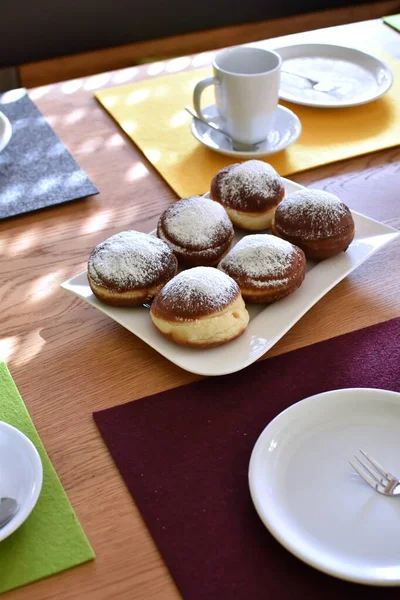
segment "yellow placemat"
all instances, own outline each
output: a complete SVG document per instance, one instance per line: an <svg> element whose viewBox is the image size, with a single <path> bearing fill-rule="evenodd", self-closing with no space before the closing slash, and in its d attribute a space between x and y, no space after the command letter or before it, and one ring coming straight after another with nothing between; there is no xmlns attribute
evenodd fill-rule
<svg viewBox="0 0 400 600"><path fill-rule="evenodd" d="M191 117L182 108L187 104L191 104L194 86L201 79L211 74L210 68L171 75L98 91L95 96L143 152L149 160L180 197L208 192L211 179L219 168L237 161L231 158L222 156L203 146L191 135L189 125ZM400 141L400 62L384 57L394 74L394 82L390 91L383 97L366 105L337 109L323 109L287 104L300 118L303 128L302 134L296 143L280 153L265 158L283 176L351 157L398 145ZM213 101L211 96L203 100L205 106Z"/></svg>

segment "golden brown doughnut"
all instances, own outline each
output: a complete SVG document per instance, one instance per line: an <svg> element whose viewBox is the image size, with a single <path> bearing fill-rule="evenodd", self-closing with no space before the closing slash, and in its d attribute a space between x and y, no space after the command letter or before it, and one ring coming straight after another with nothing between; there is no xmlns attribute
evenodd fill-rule
<svg viewBox="0 0 400 600"><path fill-rule="evenodd" d="M257 160L250 160L245 162L231 165L221 169L214 177L211 183L210 197L223 205L234 225L246 230L261 231L269 228L277 206L284 199L285 190L281 178L270 164Z"/></svg>
<svg viewBox="0 0 400 600"><path fill-rule="evenodd" d="M244 236L221 261L218 268L233 278L239 286L245 301L256 303L270 303L280 299L294 292L301 284L305 277L306 263L304 252L299 248L290 243L275 236L266 234L257 234Z"/></svg>
<svg viewBox="0 0 400 600"><path fill-rule="evenodd" d="M346 250L354 238L355 226L351 211L336 195L321 190L305 189L288 195L278 208L271 226L272 232L276 235L302 248L307 258L322 260L336 255L341 252Z"/></svg>
<svg viewBox="0 0 400 600"><path fill-rule="evenodd" d="M177 260L168 245L152 235L135 231L125 231L112 236L94 248L89 258L88 265L88 278L91 289L96 297L107 304L123 306L135 306L151 300L167 281L177 273Z"/></svg>
<svg viewBox="0 0 400 600"><path fill-rule="evenodd" d="M220 345L229 342L242 334L248 325L249 316L244 304L239 288L235 281L224 273L212 267L196 267L180 273L170 281L166 285L155 297L150 312L153 323L157 329L167 337L178 344L200 348L207 348Z"/></svg>
<svg viewBox="0 0 400 600"><path fill-rule="evenodd" d="M193 196L179 201L167 208L161 215L158 223L157 232L158 237L168 244L178 259L179 263L184 266L196 266L200 265L211 266L216 265L229 249L234 233L232 224L225 210L221 205L214 201L200 196Z"/></svg>

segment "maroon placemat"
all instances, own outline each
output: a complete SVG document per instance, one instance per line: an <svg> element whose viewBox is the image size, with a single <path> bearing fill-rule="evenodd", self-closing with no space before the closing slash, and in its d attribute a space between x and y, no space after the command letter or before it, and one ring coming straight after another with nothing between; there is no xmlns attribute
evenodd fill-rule
<svg viewBox="0 0 400 600"><path fill-rule="evenodd" d="M352 387L371 387L400 391L400 318L288 353L256 364L236 374L204 380L117 407L95 413L94 417L108 448L185 600L241 600L309 598L332 600L361 591L363 599L398 599L400 592L397 588L376 588L347 583L323 574L307 566L284 549L263 526L256 513L249 494L247 472L252 449L261 431L279 412L305 397L328 390Z"/></svg>

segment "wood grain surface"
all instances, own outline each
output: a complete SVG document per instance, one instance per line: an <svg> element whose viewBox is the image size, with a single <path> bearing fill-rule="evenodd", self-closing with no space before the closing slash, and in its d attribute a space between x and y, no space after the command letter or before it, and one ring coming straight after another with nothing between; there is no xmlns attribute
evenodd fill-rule
<svg viewBox="0 0 400 600"><path fill-rule="evenodd" d="M231 45L237 45L289 34L376 18L384 15L395 14L400 11L400 0L381 0L364 4L350 5L328 10L319 10L315 12L238 25L139 42L67 56L60 57L22 65L18 68L22 86L31 87L115 69L119 69L162 57L167 58L207 51Z"/></svg>
<svg viewBox="0 0 400 600"><path fill-rule="evenodd" d="M146 66L43 87L31 91L31 96L78 161L99 188L99 196L0 222L1 324L0 355L6 359L44 444L97 555L96 561L4 595L6 599L54 600L93 599L176 600L179 594L156 548L101 439L92 419L92 412L193 381L196 377L176 367L107 317L60 289L59 284L84 269L91 249L99 242L114 233L129 227L148 232L153 228L161 211L175 200L174 194L138 151L94 100L93 90L150 76L167 68L167 63L152 69ZM377 253L313 307L267 355L275 355L400 315L400 242L395 242ZM400 227L399 193L400 149L396 148L317 169L292 177L297 182L337 193L354 209L396 227ZM286 38L288 42L314 39L319 36L334 42L351 39L362 47L372 39L397 57L400 53L400 36L379 21L371 21ZM211 61L208 54L197 58L195 63ZM190 58L180 63L186 68L193 67Z"/></svg>

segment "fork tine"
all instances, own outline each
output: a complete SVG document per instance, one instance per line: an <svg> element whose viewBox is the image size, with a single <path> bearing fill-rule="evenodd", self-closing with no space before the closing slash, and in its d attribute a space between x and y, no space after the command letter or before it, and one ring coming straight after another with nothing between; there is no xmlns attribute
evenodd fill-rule
<svg viewBox="0 0 400 600"><path fill-rule="evenodd" d="M353 456L360 464L363 468L363 469L367 471L370 476L375 479L375 481L379 483L380 485L385 486L388 484L388 479L382 476L381 478L366 464L360 460L357 456Z"/></svg>
<svg viewBox="0 0 400 600"><path fill-rule="evenodd" d="M364 480L369 485L376 490L377 490L382 487L375 480L360 469L350 461L349 462L349 463L352 467Z"/></svg>
<svg viewBox="0 0 400 600"><path fill-rule="evenodd" d="M385 471L385 470L376 460L369 456L366 452L361 449L359 449L360 453L372 464L379 473L389 479L393 478L393 477L390 473Z"/></svg>

